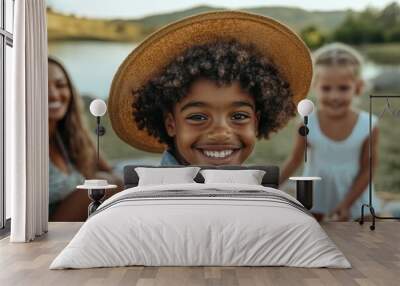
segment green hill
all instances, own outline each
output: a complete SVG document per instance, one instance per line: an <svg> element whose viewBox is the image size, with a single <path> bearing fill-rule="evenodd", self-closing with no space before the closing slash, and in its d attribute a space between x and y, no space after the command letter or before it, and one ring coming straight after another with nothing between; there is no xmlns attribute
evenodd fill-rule
<svg viewBox="0 0 400 286"><path fill-rule="evenodd" d="M293 29L298 31L307 26L313 24L317 26L324 31L328 31L337 27L344 19L346 15L346 11L308 11L300 8L284 7L257 7L259 8L241 9L245 11L266 16L272 17L289 25ZM181 11L170 13L154 15L146 17L136 20L136 22L141 24L146 27L157 28L177 20L200 13L222 10L227 10L222 8L207 6L198 6L193 8Z"/></svg>
<svg viewBox="0 0 400 286"><path fill-rule="evenodd" d="M50 41L59 40L80 40L84 39L114 41L139 41L152 32L160 27L188 16L211 11L225 10L222 8L207 6L198 6L193 8L176 12L153 15L137 19L127 20L117 19L113 20L103 19L94 19L62 14L51 9L47 9L48 35ZM289 25L294 30L299 31L306 26L311 25L316 25L323 31L329 31L337 27L344 19L346 15L346 11L331 11L327 12L317 11L309 11L298 8L284 7L257 7L259 8L243 9L246 11L271 17Z"/></svg>
<svg viewBox="0 0 400 286"><path fill-rule="evenodd" d="M259 14L266 16L272 17L285 23L289 25L293 30L299 31L305 27L310 25L314 25L318 27L323 31L329 31L334 29L346 18L347 11L309 11L302 9L298 8L280 7L262 7L245 10L246 11Z"/></svg>
<svg viewBox="0 0 400 286"><path fill-rule="evenodd" d="M117 20L113 21L101 19L94 19L82 17L78 17L74 15L67 15L56 12L50 9L47 9L47 21L48 41L66 40L89 40L112 41L137 41L143 38L145 29L139 23L128 23L125 21L119 21Z"/></svg>

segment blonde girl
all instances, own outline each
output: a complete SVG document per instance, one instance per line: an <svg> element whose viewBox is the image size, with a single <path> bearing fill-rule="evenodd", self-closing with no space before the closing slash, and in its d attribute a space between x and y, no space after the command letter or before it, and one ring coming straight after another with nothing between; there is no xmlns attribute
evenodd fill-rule
<svg viewBox="0 0 400 286"><path fill-rule="evenodd" d="M376 166L378 133L377 119L374 115L372 119L373 129L369 138L369 114L354 107L353 101L362 94L363 82L361 78L362 58L359 53L349 46L337 43L333 43L323 47L316 51L314 55L314 62L315 76L312 88L316 94L317 108L309 118L309 126L310 132L308 137L309 161L304 165L303 176L319 176L323 179L316 183L314 194L314 206L311 211L319 221L328 216L333 216L342 221L359 218L361 211L361 205L368 202L369 163L368 156L369 139L372 141L373 170ZM298 134L292 153L282 168L281 182L285 181L302 163L304 151L304 139ZM379 202L373 197L374 204L379 212Z"/></svg>

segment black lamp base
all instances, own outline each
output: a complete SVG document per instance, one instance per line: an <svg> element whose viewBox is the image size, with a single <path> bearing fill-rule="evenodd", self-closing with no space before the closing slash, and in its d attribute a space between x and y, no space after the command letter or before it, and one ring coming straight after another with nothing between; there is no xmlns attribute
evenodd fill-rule
<svg viewBox="0 0 400 286"><path fill-rule="evenodd" d="M97 210L97 209L101 204L103 199L104 199L106 191L105 189L88 189L88 195L92 202L89 204L88 209L88 216L89 216Z"/></svg>

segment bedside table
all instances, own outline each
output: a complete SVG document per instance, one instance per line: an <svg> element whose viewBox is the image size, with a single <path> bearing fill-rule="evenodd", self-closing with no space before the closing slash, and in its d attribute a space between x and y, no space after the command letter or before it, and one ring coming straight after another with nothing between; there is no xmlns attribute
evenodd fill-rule
<svg viewBox="0 0 400 286"><path fill-rule="evenodd" d="M309 210L312 208L313 204L313 182L317 180L321 180L321 177L290 177L289 180L296 181L296 199L299 201Z"/></svg>
<svg viewBox="0 0 400 286"><path fill-rule="evenodd" d="M93 213L95 212L97 208L101 205L103 199L104 199L106 191L108 190L117 188L117 185L112 185L108 184L106 180L85 180L85 181L84 185L80 185L75 188L80 189L85 189L88 191L88 195L92 202L89 204L88 209L88 217Z"/></svg>

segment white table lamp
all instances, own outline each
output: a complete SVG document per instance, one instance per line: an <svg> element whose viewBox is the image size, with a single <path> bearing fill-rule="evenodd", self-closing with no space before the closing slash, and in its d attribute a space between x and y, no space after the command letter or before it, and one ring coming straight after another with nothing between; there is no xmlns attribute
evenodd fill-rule
<svg viewBox="0 0 400 286"><path fill-rule="evenodd" d="M309 130L307 126L308 122L308 116L312 113L314 109L314 105L312 101L307 99L303 99L298 103L297 108L298 113L303 117L303 121L304 125L299 128L299 134L305 138L305 152L304 154L305 158L305 162L307 162L307 136L309 132Z"/></svg>
<svg viewBox="0 0 400 286"><path fill-rule="evenodd" d="M99 167L99 137L104 135L106 130L104 126L101 126L100 122L100 118L105 114L107 110L107 106L103 99L94 99L90 104L90 108L89 108L92 115L96 117L97 121L97 126L95 131L97 136L97 163Z"/></svg>

